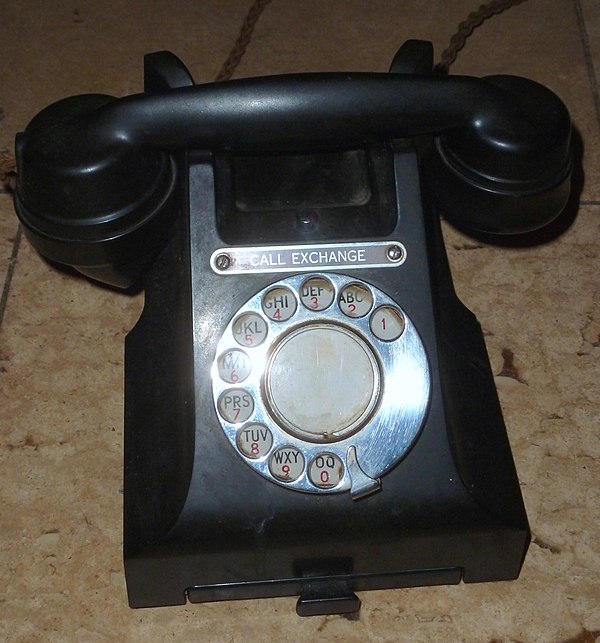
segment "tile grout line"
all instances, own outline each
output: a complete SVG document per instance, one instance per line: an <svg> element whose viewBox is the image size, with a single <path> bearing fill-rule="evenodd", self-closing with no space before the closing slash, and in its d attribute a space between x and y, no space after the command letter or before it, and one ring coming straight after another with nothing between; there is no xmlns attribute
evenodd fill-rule
<svg viewBox="0 0 600 643"><path fill-rule="evenodd" d="M16 266L19 249L22 236L22 228L19 223L13 244L11 255L9 259L4 285L0 299L0 328L2 327L5 311L7 306L10 289L15 267Z"/></svg>
<svg viewBox="0 0 600 643"><path fill-rule="evenodd" d="M591 87L592 95L596 113L597 124L600 128L600 93L592 57L590 44L580 0L575 0L574 2L581 43L582 45L588 77Z"/></svg>

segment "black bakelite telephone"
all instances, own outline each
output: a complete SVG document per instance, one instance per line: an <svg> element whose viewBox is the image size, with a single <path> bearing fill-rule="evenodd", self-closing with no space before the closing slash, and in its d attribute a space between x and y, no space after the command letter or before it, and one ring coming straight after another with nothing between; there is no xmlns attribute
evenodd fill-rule
<svg viewBox="0 0 600 643"><path fill-rule="evenodd" d="M144 285L144 313L126 339L125 388L124 559L130 606L138 607L299 594L297 612L306 615L357 611L357 590L510 579L518 576L529 541L528 524L479 323L454 295L437 213L469 232L497 235L525 233L543 227L564 209L571 185L570 119L566 108L552 92L532 81L507 75L484 78L433 76L431 44L410 40L399 51L388 74L350 73L288 75L196 85L181 62L167 51L145 57L145 93L120 99L96 94L70 97L44 109L17 138L18 179L15 206L29 240L43 256L104 283L123 288Z"/></svg>

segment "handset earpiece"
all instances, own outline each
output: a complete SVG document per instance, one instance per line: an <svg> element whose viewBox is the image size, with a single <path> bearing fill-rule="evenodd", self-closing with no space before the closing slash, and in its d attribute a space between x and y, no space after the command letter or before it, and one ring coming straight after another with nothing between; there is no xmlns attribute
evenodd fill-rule
<svg viewBox="0 0 600 643"><path fill-rule="evenodd" d="M39 114L16 140L18 175L15 201L17 212L33 245L47 258L76 267L82 273L123 288L133 284L155 254L178 207L178 171L173 154L188 149L207 151L289 152L350 149L381 141L427 135L435 142L422 163L433 198L443 212L467 229L512 233L530 230L554 218L564 207L568 194L571 169L569 114L559 98L544 87L526 79L504 76L481 79L466 77L433 77L429 71L431 55L422 45L416 45L421 63L406 72L401 55L396 57L390 74L362 73L301 74L192 85L191 76L173 55L163 52L149 59L155 68L146 74L148 93L117 99L96 95L72 97L56 103Z"/></svg>
<svg viewBox="0 0 600 643"><path fill-rule="evenodd" d="M487 110L479 110L471 128L450 129L436 138L425 157L424 166L426 189L440 213L459 228L476 235L513 235L527 233L544 227L561 213L568 201L573 162L571 150L571 125L568 112L558 97L545 87L528 79L511 76L491 76L482 80L497 93L496 109L492 103Z"/></svg>
<svg viewBox="0 0 600 643"><path fill-rule="evenodd" d="M93 94L75 96L61 100L40 112L15 142L19 169L15 205L27 236L37 250L49 260L74 267L83 274L103 283L126 289L136 283L155 254L176 211L176 165L168 152L147 146L142 147L128 144L126 131L114 132L114 140L108 144L94 136L97 131L86 125L91 120L102 120L107 107L109 112L119 99L110 96ZM144 62L144 82L146 94L161 94L174 88L194 85L192 77L179 59L169 52L156 52L146 56Z"/></svg>
<svg viewBox="0 0 600 643"><path fill-rule="evenodd" d="M166 214L175 192L175 165L166 152L149 149L140 150L127 145L100 146L86 129L85 122L104 107L112 105L116 99L101 95L82 95L64 99L50 106L37 115L23 133L17 136L16 147L18 170L15 207L29 240L42 256L54 262L71 266L93 279L125 289L137 280L147 263L146 259L161 240L164 231Z"/></svg>

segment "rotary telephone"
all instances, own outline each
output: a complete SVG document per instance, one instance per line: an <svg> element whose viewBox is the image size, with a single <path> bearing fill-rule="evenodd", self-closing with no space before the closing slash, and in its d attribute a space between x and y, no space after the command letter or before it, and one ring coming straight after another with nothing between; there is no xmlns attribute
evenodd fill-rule
<svg viewBox="0 0 600 643"><path fill-rule="evenodd" d="M118 99L98 94L69 97L44 109L17 138L18 180L14 204L29 240L43 256L111 286L145 288L145 309L125 344L124 562L130 606L137 607L298 594L299 615L353 612L359 608L358 590L512 579L518 576L529 541L528 525L482 334L476 319L455 296L440 230L438 213L472 234L515 235L541 228L563 211L571 185L570 119L566 108L553 93L533 81L511 76L435 77L430 43L410 40L399 50L388 74L364 73L300 74L197 85L175 55L163 51L145 57L145 93Z"/></svg>

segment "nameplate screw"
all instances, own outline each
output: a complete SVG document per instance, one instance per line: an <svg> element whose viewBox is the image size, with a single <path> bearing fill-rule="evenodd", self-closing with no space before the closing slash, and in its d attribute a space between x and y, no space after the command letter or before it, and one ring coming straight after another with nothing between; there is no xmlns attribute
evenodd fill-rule
<svg viewBox="0 0 600 643"><path fill-rule="evenodd" d="M395 244L390 246L387 250L386 254L389 260L393 262L398 262L402 260L404 256L404 251L402 247Z"/></svg>
<svg viewBox="0 0 600 643"><path fill-rule="evenodd" d="M231 258L227 253L223 253L218 255L215 259L215 265L218 270L223 271L227 270L231 265Z"/></svg>

